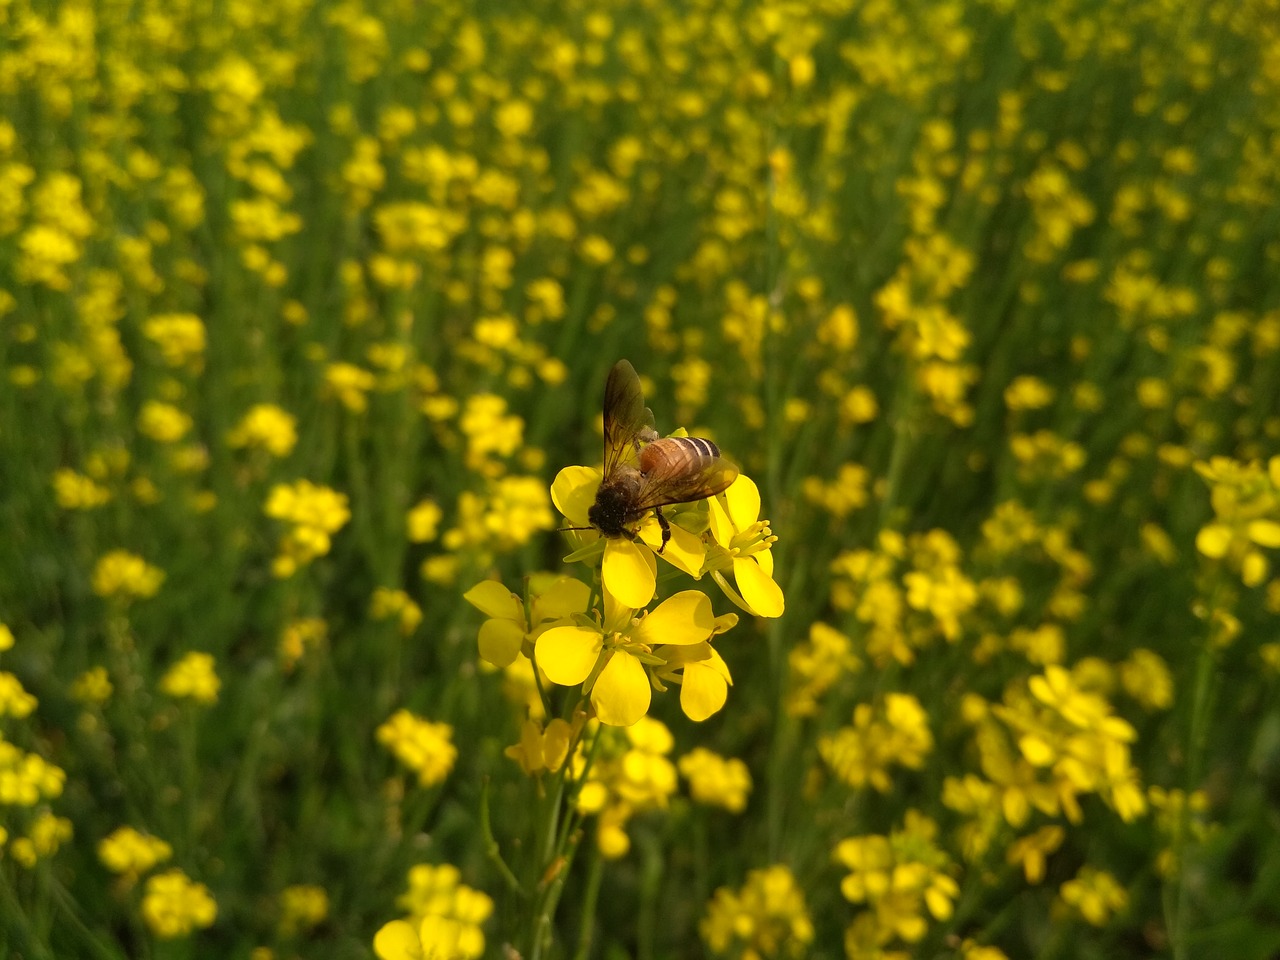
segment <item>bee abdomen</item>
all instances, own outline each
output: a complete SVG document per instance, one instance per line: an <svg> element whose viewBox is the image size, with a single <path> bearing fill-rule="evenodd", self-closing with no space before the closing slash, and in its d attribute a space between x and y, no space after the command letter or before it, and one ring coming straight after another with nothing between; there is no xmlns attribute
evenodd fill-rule
<svg viewBox="0 0 1280 960"><path fill-rule="evenodd" d="M653 442L644 447L640 454L639 466L642 473L649 474L656 470L664 473L681 474L698 470L706 461L717 458L720 452L716 444L704 438L683 437L679 438L664 438Z"/></svg>

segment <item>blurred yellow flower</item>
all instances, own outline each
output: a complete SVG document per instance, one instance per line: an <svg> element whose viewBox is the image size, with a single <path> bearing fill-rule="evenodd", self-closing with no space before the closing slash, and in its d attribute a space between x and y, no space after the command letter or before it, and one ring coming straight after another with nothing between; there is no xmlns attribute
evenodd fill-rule
<svg viewBox="0 0 1280 960"><path fill-rule="evenodd" d="M186 654L166 672L159 682L160 690L167 695L176 699L190 699L199 704L208 705L217 702L221 682L215 671L215 661L211 654L193 651Z"/></svg>
<svg viewBox="0 0 1280 960"><path fill-rule="evenodd" d="M156 837L141 832L129 826L122 826L99 841L97 850L99 859L107 869L116 874L129 875L135 878L170 858L172 854L172 847L166 842Z"/></svg>
<svg viewBox="0 0 1280 960"><path fill-rule="evenodd" d="M433 723L415 715L406 709L400 709L376 730L377 741L390 749L403 764L417 773L421 786L428 787L440 783L451 771L457 756L457 748L452 744L453 727L444 723Z"/></svg>
<svg viewBox="0 0 1280 960"><path fill-rule="evenodd" d="M138 418L138 428L141 433L160 443L176 443L192 429L194 423L190 415L172 404L152 400L144 403Z"/></svg>
<svg viewBox="0 0 1280 960"><path fill-rule="evenodd" d="M141 557L124 550L114 550L101 557L95 566L92 576L92 586L95 593L102 597L127 602L152 596L157 592L165 577L164 571L147 563Z"/></svg>
<svg viewBox="0 0 1280 960"><path fill-rule="evenodd" d="M205 884L194 882L181 870L176 868L149 878L145 887L141 908L144 921L159 939L171 939L188 935L196 930L211 926L217 915L217 904Z"/></svg>
<svg viewBox="0 0 1280 960"><path fill-rule="evenodd" d="M287 457L297 443L296 417L275 404L257 404L250 408L227 436L229 445L233 448L261 449L278 458Z"/></svg>

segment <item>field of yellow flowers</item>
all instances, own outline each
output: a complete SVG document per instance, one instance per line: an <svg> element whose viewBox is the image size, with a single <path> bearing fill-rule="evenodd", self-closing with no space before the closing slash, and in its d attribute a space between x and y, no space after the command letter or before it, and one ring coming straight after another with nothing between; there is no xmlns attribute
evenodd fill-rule
<svg viewBox="0 0 1280 960"><path fill-rule="evenodd" d="M462 3L455 0L0 0L0 957L476 960L1205 958L1280 956L1280 476L1280 0L626 0ZM710 437L740 472L733 484L600 539L588 524L603 463L602 406L609 372L625 395L614 434L651 408L658 433Z"/></svg>

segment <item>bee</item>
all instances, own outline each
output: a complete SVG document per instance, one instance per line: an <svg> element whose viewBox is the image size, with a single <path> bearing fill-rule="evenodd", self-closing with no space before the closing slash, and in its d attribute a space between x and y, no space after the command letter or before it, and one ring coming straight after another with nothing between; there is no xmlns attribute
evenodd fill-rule
<svg viewBox="0 0 1280 960"><path fill-rule="evenodd" d="M662 530L661 553L671 536L670 525L661 507L705 499L724 491L737 478L738 468L722 457L716 444L702 437L659 438L651 410L645 406L640 380L630 362L620 359L611 370L606 383L603 412L604 440L603 478L588 514L589 524L606 537L635 536L630 528L653 509Z"/></svg>

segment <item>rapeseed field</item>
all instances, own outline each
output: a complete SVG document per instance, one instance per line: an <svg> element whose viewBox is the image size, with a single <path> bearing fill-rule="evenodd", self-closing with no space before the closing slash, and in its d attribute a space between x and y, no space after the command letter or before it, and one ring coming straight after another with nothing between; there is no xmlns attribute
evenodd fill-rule
<svg viewBox="0 0 1280 960"><path fill-rule="evenodd" d="M1280 355L1280 2L1276 0L617 0L507 3L448 0L0 0L0 957L504 960L1275 958L1280 949Z"/></svg>

